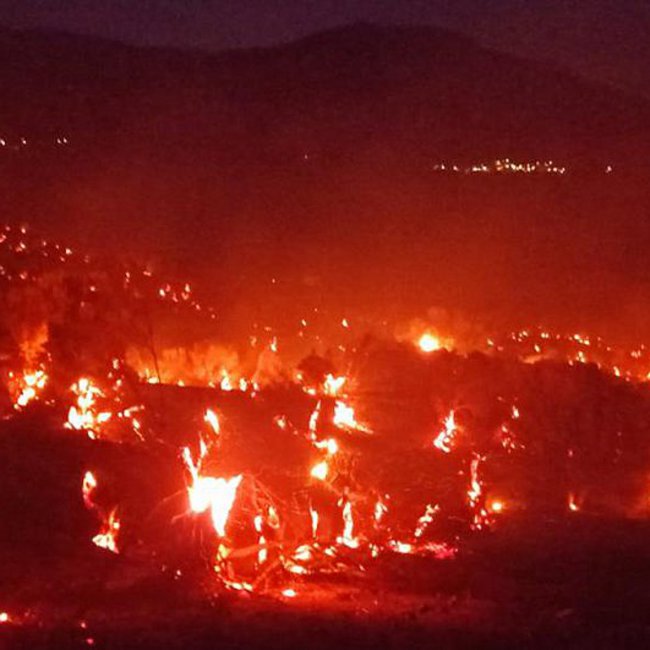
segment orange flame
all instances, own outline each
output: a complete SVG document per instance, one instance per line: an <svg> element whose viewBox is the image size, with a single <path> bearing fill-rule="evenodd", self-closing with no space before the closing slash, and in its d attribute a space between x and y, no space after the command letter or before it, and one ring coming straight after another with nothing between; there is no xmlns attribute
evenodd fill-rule
<svg viewBox="0 0 650 650"><path fill-rule="evenodd" d="M445 453L450 453L452 448L451 446L458 431L455 420L455 411L452 409L444 420L444 427L439 433L433 441L433 445Z"/></svg>

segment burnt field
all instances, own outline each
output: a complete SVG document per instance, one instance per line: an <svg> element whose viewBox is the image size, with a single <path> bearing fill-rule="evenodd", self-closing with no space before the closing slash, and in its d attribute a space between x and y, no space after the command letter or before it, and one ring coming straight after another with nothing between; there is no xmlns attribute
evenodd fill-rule
<svg viewBox="0 0 650 650"><path fill-rule="evenodd" d="M593 367L552 362L533 364L440 352L425 356L402 345L376 344L354 367L355 394L313 394L290 382L274 382L256 392L134 383L121 400L138 399L141 438L99 423L100 396L91 408L93 432L60 427L66 412L44 396L1 424L0 447L4 470L0 479L1 608L7 619L0 627L1 647L50 648L273 647L529 647L614 648L647 647L650 564L650 524L647 519L647 386L621 380ZM242 476L221 534L208 514L192 507L192 487L198 489L202 476ZM336 426L336 405L344 399L355 406L353 421ZM184 458L184 444L190 449L200 476L194 477ZM326 477L309 471L324 458L329 465ZM207 407L218 413L218 428L203 418ZM336 437L336 453L314 445ZM205 440L210 450L196 449L196 438ZM453 429L446 408L455 404ZM519 404L514 417L507 397Z"/></svg>
<svg viewBox="0 0 650 650"><path fill-rule="evenodd" d="M92 546L70 546L64 551L3 546L2 603L11 612L12 620L0 628L1 647L58 648L104 647L109 648L200 648L365 647L501 647L646 648L650 637L647 618L650 528L647 523L597 519L581 515L553 520L510 516L489 534L464 541L457 558L448 561L396 555L373 562L363 574L314 579L295 584L296 598L274 595L250 596L217 591L211 577L192 574L176 577L150 561L127 556L111 556Z"/></svg>

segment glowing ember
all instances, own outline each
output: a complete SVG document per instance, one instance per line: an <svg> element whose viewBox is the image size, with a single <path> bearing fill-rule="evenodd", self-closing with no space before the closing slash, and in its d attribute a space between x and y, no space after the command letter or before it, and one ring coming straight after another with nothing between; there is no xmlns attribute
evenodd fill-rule
<svg viewBox="0 0 650 650"><path fill-rule="evenodd" d="M569 511L573 512L577 512L581 509L577 501L575 494L571 493L568 496L568 507Z"/></svg>
<svg viewBox="0 0 650 650"><path fill-rule="evenodd" d="M418 520L416 528L414 532L414 537L419 539L423 535L427 527L432 523L435 516L440 510L440 508L437 504L433 507L431 504L427 504L425 512Z"/></svg>
<svg viewBox="0 0 650 650"><path fill-rule="evenodd" d="M505 505L502 501L498 500L495 500L490 503L489 507L490 511L497 514L503 512L504 508L505 510Z"/></svg>
<svg viewBox="0 0 650 650"><path fill-rule="evenodd" d="M0 612L0 624L11 622L11 618L8 612L4 611Z"/></svg>

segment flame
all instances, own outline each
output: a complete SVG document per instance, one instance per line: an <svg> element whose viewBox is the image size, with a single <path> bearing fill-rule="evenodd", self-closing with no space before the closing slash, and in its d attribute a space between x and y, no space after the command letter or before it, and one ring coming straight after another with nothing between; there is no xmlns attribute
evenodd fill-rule
<svg viewBox="0 0 650 650"><path fill-rule="evenodd" d="M309 419L309 431L312 438L315 438L319 419L320 415L321 403L322 402L318 401Z"/></svg>
<svg viewBox="0 0 650 650"><path fill-rule="evenodd" d="M82 483L82 494L84 503L87 508L90 509L94 508L94 504L92 500L92 494L97 486L97 481L94 475L91 471L87 471L84 475Z"/></svg>
<svg viewBox="0 0 650 650"><path fill-rule="evenodd" d="M230 376L224 368L222 371L222 378L220 383L220 387L222 391L228 392L234 389Z"/></svg>
<svg viewBox="0 0 650 650"><path fill-rule="evenodd" d="M368 428L361 424L356 420L355 409L339 399L335 403L333 422L335 426L341 429L362 431L368 433L372 432Z"/></svg>
<svg viewBox="0 0 650 650"><path fill-rule="evenodd" d="M574 493L569 493L567 502L568 508L571 512L577 512L581 509L577 501L576 497Z"/></svg>
<svg viewBox="0 0 650 650"><path fill-rule="evenodd" d="M90 439L95 439L102 425L112 418L112 413L107 411L97 412L96 405L96 401L97 397L104 397L104 393L87 378L80 378L77 383L73 384L71 388L72 392L77 395L76 406L71 406L68 413L67 422L63 425L67 428L77 430L86 430Z"/></svg>
<svg viewBox="0 0 650 650"><path fill-rule="evenodd" d="M412 544L394 540L391 540L388 545L389 548L395 552L401 554L412 554L416 548Z"/></svg>
<svg viewBox="0 0 650 650"><path fill-rule="evenodd" d="M310 506L309 510L310 514L312 536L315 540L317 536L318 527L319 523L319 516L318 512Z"/></svg>
<svg viewBox="0 0 650 650"><path fill-rule="evenodd" d="M338 452L339 448L336 439L332 438L330 438L320 441L316 441L312 444L318 449L325 449L328 455L334 455Z"/></svg>
<svg viewBox="0 0 650 650"><path fill-rule="evenodd" d="M82 480L82 495L85 507L96 512L103 520L100 530L91 540L96 546L117 554L119 553L117 540L120 530L120 523L115 507L106 517L102 510L94 501L93 496L98 484L95 475L90 471L86 471Z"/></svg>
<svg viewBox="0 0 650 650"><path fill-rule="evenodd" d="M204 421L209 424L216 436L218 436L220 432L220 424L219 419L216 413L212 409L207 409L204 416Z"/></svg>
<svg viewBox="0 0 650 650"><path fill-rule="evenodd" d="M120 522L116 515L116 511L114 509L109 515L107 520L98 534L94 536L92 540L95 545L116 554L118 554L117 538L120 531Z"/></svg>
<svg viewBox="0 0 650 650"><path fill-rule="evenodd" d="M374 524L377 528L381 523L388 510L387 506L381 497L379 497L375 504L374 509Z"/></svg>
<svg viewBox="0 0 650 650"><path fill-rule="evenodd" d="M473 516L472 527L477 530L481 530L488 522L488 514L485 508L480 505L480 501L483 491L479 476L478 470L480 463L483 459L480 455L475 454L470 463L470 486L467 492L469 506L474 512Z"/></svg>
<svg viewBox="0 0 650 650"><path fill-rule="evenodd" d="M268 551L266 547L266 539L263 533L263 524L264 520L262 515L259 514L254 517L254 525L255 529L258 534L258 544L260 548L258 552L258 565L264 564L268 558Z"/></svg>
<svg viewBox="0 0 650 650"><path fill-rule="evenodd" d="M237 491L243 477L239 475L228 479L209 476L201 476L200 471L200 465L207 452L207 446L201 440L201 456L197 465L193 462L189 448L184 448L182 456L186 466L192 478L192 483L187 487L190 508L192 512L199 514L210 510L213 527L219 537L225 537L225 529L229 515L237 495Z"/></svg>
<svg viewBox="0 0 650 650"><path fill-rule="evenodd" d="M432 523L435 516L440 510L439 505L432 506L431 504L427 504L425 512L418 520L416 528L414 532L414 537L419 539L423 535L427 527Z"/></svg>
<svg viewBox="0 0 650 650"><path fill-rule="evenodd" d="M353 516L352 505L349 499L343 496L339 501L339 506L342 506L342 517L344 526L343 527L342 535L337 538L337 542L350 548L358 548L359 544L358 540L354 535L354 520Z"/></svg>
<svg viewBox="0 0 650 650"><path fill-rule="evenodd" d="M444 420L444 427L439 433L433 441L433 445L445 453L450 453L452 448L451 445L458 431L458 430L455 420L455 411L452 409Z"/></svg>

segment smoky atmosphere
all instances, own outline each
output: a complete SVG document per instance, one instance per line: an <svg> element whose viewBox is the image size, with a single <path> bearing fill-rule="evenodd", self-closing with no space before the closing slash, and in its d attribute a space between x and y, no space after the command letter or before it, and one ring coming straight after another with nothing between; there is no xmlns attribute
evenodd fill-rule
<svg viewBox="0 0 650 650"><path fill-rule="evenodd" d="M0 0L0 560L0 648L259 648L314 647L646 648L649 642L647 582L650 575L650 55L646 37L650 13L643 2L363 2L69 2Z"/></svg>

